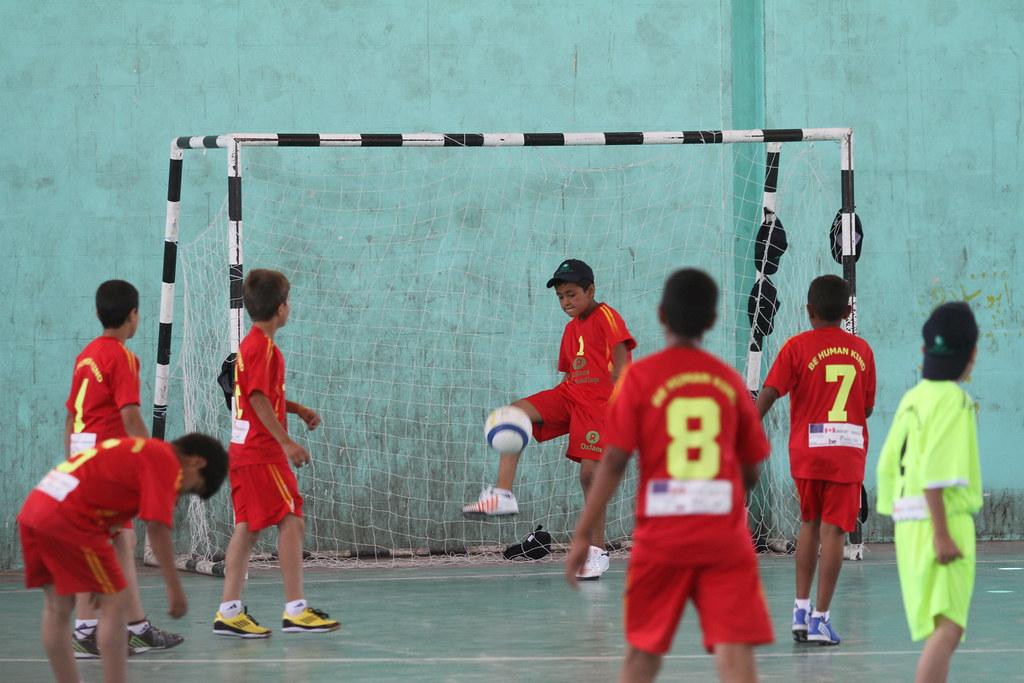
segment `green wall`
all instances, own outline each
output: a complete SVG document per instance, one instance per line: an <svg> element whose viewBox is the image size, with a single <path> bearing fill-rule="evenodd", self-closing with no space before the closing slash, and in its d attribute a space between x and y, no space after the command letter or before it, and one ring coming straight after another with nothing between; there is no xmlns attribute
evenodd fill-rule
<svg viewBox="0 0 1024 683"><path fill-rule="evenodd" d="M763 3L686 1L630 3L468 2L59 2L0 0L0 79L6 134L0 152L0 224L8 267L0 269L0 285L8 295L0 306L0 382L9 399L0 404L0 568L16 562L12 519L25 493L58 455L71 358L98 331L90 302L97 283L114 276L140 285L144 323L132 345L143 361L143 413L151 403L168 143L174 135L241 131L588 130L714 128L754 125L761 110L769 127L853 126L857 132L857 206L869 236L860 269L861 330L876 349L881 380L879 411L872 425L877 446L899 394L915 380L919 326L932 304L966 296L976 305L984 337L971 391L979 400L985 476L1003 506L988 527L993 535L1020 537L1024 473L1014 462L1024 429L1016 395L1022 374L1014 356L1020 321L1017 233L1022 71L1015 47L1024 19L1016 3L954 1L921 3L780 1ZM187 165L184 198L190 212L212 214L219 206L223 183L221 156L213 163Z"/></svg>

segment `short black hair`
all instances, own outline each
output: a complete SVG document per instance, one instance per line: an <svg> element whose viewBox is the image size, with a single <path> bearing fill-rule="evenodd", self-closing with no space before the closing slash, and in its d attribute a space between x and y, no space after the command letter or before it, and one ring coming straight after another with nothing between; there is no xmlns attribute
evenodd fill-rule
<svg viewBox="0 0 1024 683"><path fill-rule="evenodd" d="M199 495L204 499L208 499L218 491L226 478L228 466L228 455L220 441L207 435L199 433L189 433L173 441L172 444L181 454L201 457L207 462L202 471L204 486Z"/></svg>
<svg viewBox="0 0 1024 683"><path fill-rule="evenodd" d="M287 301L290 289L290 284L286 276L278 271L267 269L253 269L246 277L243 283L243 303L251 319L255 322L271 320L277 312L279 306Z"/></svg>
<svg viewBox="0 0 1024 683"><path fill-rule="evenodd" d="M95 302L97 316L104 328L109 329L118 328L126 322L131 312L139 308L139 294L137 289L129 282L122 280L109 280L102 283L96 291Z"/></svg>
<svg viewBox="0 0 1024 683"><path fill-rule="evenodd" d="M848 283L841 277L834 275L824 275L814 279L809 286L807 297L807 303L813 310L816 316L827 322L837 322L843 319L850 304L850 288Z"/></svg>
<svg viewBox="0 0 1024 683"><path fill-rule="evenodd" d="M666 281L660 307L665 325L676 335L686 338L699 339L713 326L716 316L718 288L714 280L706 273L698 269L686 268L673 272Z"/></svg>

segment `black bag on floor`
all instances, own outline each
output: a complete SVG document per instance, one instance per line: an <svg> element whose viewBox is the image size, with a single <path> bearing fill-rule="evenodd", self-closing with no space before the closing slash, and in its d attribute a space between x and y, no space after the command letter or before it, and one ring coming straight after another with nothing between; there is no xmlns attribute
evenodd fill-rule
<svg viewBox="0 0 1024 683"><path fill-rule="evenodd" d="M548 532L544 531L542 525L538 525L535 531L530 534L520 543L510 546L504 550L503 555L506 560L538 560L550 554L552 538Z"/></svg>

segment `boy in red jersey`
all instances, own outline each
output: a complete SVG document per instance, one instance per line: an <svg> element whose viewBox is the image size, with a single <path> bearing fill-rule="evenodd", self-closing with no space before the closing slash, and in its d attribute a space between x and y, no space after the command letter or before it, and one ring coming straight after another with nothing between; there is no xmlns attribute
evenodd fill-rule
<svg viewBox="0 0 1024 683"><path fill-rule="evenodd" d="M175 566L170 532L177 498L192 492L208 499L219 489L227 470L227 455L221 443L203 434L189 434L171 443L141 438L107 439L95 447L79 451L50 471L28 496L17 517L23 553L26 588L44 589L41 638L57 682L66 683L78 682L73 648L66 636L76 593L90 593L99 606L98 640L105 682L116 683L126 679L125 610L129 601L124 574L110 538L135 516L147 522L147 535L162 572L167 592L170 616L177 619L187 612L187 603Z"/></svg>
<svg viewBox="0 0 1024 683"><path fill-rule="evenodd" d="M214 634L246 638L267 638L272 633L247 614L240 600L252 548L264 528L278 526L278 556L284 585L285 603L282 621L283 632L326 632L338 629L340 624L321 611L307 606L303 591L302 546L305 527L302 512L303 499L288 461L300 468L311 461L309 453L288 435L286 413L296 413L312 431L321 423L319 415L308 407L285 399L285 365L283 355L274 342L275 332L286 324L290 313L288 280L281 272L254 268L243 282L243 303L253 323L252 329L240 344L235 365L234 415L231 442L229 447L231 491L235 518L235 529L227 549L222 600L213 625Z"/></svg>
<svg viewBox="0 0 1024 683"><path fill-rule="evenodd" d="M694 599L708 652L713 652L721 681L750 682L757 680L752 646L772 642L773 636L747 520L744 495L757 481L760 463L770 451L754 407L738 374L716 357L700 349L700 339L715 324L718 287L705 272L685 268L667 278L658 316L665 329L667 348L632 364L620 379L608 404L604 457L576 528L564 571L571 586L587 555L587 538L617 488L633 451L639 451L639 476L633 546L626 584L624 619L628 648L619 681L633 683L653 681L671 644L687 599Z"/></svg>
<svg viewBox="0 0 1024 683"><path fill-rule="evenodd" d="M560 264L547 284L548 289L554 287L563 311L571 318L564 331L560 347L558 370L565 373L563 381L556 387L516 401L511 404L524 410L533 422L535 439L541 442L569 434L566 456L580 464L580 482L586 498L604 450L604 411L615 382L631 359L631 352L636 344L620 315L607 304L595 302L594 272L585 262L569 258ZM465 514L508 515L518 513L518 503L511 489L521 453L502 453L500 460L496 486L483 489L477 502L463 507ZM593 528L588 561L579 579L597 579L608 569L608 557L604 543L604 518Z"/></svg>
<svg viewBox="0 0 1024 683"><path fill-rule="evenodd" d="M849 285L839 276L827 275L813 279L808 291L807 310L812 329L788 340L775 360L756 402L762 418L779 397L790 394L790 432L789 447L791 471L800 497L801 526L796 549L796 595L792 627L794 639L835 646L841 640L831 624L829 609L843 561L844 533L854 531L859 510L868 442L867 419L874 406L876 383L873 353L867 342L843 330L841 324L851 313ZM809 597L820 546L821 562L815 607L812 612Z"/></svg>
<svg viewBox="0 0 1024 683"><path fill-rule="evenodd" d="M88 449L110 438L149 436L140 411L139 359L124 345L137 331L139 297L137 289L125 280L110 280L99 285L95 297L96 313L103 327L103 334L88 344L76 358L69 395L66 404L67 412L64 437L66 456ZM127 519L119 533L114 536L113 543L127 586L128 640L131 654L174 647L183 641L183 637L154 627L146 618L140 599L134 556L137 539L131 519ZM100 656L96 640L97 612L86 593L76 599L76 616L73 643L76 658L87 659Z"/></svg>

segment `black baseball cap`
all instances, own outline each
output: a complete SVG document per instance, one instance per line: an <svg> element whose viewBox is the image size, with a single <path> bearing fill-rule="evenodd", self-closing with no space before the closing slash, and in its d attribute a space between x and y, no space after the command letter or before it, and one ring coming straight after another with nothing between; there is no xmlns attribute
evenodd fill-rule
<svg viewBox="0 0 1024 683"><path fill-rule="evenodd" d="M551 279L548 280L546 287L550 288L562 282L570 282L579 284L583 282L594 283L594 273L590 266L578 259L567 259L560 264L555 271Z"/></svg>
<svg viewBox="0 0 1024 683"><path fill-rule="evenodd" d="M955 380L960 378L967 366L978 339L978 328L973 314L967 302L949 302L941 305L934 310L922 328L924 347L923 378L933 380Z"/></svg>

